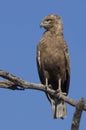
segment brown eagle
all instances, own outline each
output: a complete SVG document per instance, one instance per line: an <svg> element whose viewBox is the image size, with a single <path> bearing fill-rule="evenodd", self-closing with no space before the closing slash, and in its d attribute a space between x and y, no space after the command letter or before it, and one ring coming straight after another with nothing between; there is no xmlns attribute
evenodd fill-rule
<svg viewBox="0 0 86 130"><path fill-rule="evenodd" d="M37 47L37 63L39 76L42 83L42 84L47 85L45 86L51 85L53 90L55 90L57 93L59 89L60 92L68 94L69 85L70 79L70 62L69 58L68 49L66 42L64 40L63 33L63 29L61 17L58 16L54 14L49 14L51 15L46 16L42 21L40 25L40 26L45 28L46 30L44 33L42 38L39 43ZM53 117L56 118L62 118L62 119L66 117L66 104L62 99L58 98L58 99L54 97L49 94L46 93L47 96L51 104L53 113Z"/></svg>

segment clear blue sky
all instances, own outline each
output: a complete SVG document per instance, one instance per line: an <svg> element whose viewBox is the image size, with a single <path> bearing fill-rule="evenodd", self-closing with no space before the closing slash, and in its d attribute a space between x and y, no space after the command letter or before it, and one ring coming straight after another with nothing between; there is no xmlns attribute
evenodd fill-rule
<svg viewBox="0 0 86 130"><path fill-rule="evenodd" d="M85 85L86 79L86 26L86 0L81 1L77 0L63 0L65 1L59 0L4 0L0 0L0 69L5 70L9 72L30 82L36 83L40 83L37 71L35 58L36 56L36 46L41 37L43 33L44 29L40 29L39 25L43 17L49 14L54 13L59 15L62 17L64 28L64 37L67 43L68 43L71 61L71 82L70 86L69 97L74 98L72 99L78 100L82 97L86 98L86 89ZM52 117L51 107L44 93L40 91L33 90L17 91L8 90L4 89L0 89L0 130L70 130L72 118L75 109L71 106L67 105L67 118L63 120L58 119L54 120ZM84 111L81 120L80 128L84 130L86 129L86 124L85 120L86 118L86 114Z"/></svg>

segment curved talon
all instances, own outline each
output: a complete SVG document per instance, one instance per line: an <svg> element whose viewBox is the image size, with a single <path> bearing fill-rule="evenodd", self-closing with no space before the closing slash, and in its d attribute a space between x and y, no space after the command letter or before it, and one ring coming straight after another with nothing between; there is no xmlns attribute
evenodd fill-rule
<svg viewBox="0 0 86 130"><path fill-rule="evenodd" d="M48 88L52 89L52 86L50 85L45 85L45 89L47 92Z"/></svg>
<svg viewBox="0 0 86 130"><path fill-rule="evenodd" d="M59 100L61 97L61 93L58 93L57 95Z"/></svg>
<svg viewBox="0 0 86 130"><path fill-rule="evenodd" d="M45 85L45 90L47 91L48 86Z"/></svg>
<svg viewBox="0 0 86 130"><path fill-rule="evenodd" d="M68 94L64 92L63 92L58 89L59 90L56 90L54 94L56 95L56 93L59 99L61 98L61 94L62 95L66 96Z"/></svg>
<svg viewBox="0 0 86 130"><path fill-rule="evenodd" d="M58 93L58 97L60 100L61 96L62 95L66 96L67 94L63 92L59 92L61 93Z"/></svg>
<svg viewBox="0 0 86 130"><path fill-rule="evenodd" d="M47 86L51 89L52 89L52 85L50 84Z"/></svg>

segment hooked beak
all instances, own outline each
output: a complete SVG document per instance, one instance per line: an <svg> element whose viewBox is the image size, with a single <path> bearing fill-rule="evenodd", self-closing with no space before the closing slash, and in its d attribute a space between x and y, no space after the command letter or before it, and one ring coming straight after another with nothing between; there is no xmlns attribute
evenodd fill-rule
<svg viewBox="0 0 86 130"><path fill-rule="evenodd" d="M43 21L42 23L41 21L40 28L44 27Z"/></svg>

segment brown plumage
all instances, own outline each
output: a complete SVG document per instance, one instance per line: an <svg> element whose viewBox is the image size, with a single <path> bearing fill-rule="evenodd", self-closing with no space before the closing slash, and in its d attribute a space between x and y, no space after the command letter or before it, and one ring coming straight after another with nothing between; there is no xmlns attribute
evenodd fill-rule
<svg viewBox="0 0 86 130"><path fill-rule="evenodd" d="M62 91L64 93L68 94L69 85L70 79L70 64L68 50L66 43L64 40L63 33L63 28L61 18L59 16L52 14L47 16L46 16L42 21L40 26L45 28L47 30L44 33L42 38L39 43L37 47L37 63L39 76L42 83L43 84L47 86L47 85L51 85L54 90L58 92L57 90ZM63 100L59 99L57 99L49 94L46 93L47 96L51 104L53 113L53 117L56 118L62 118L66 117L66 104Z"/></svg>

